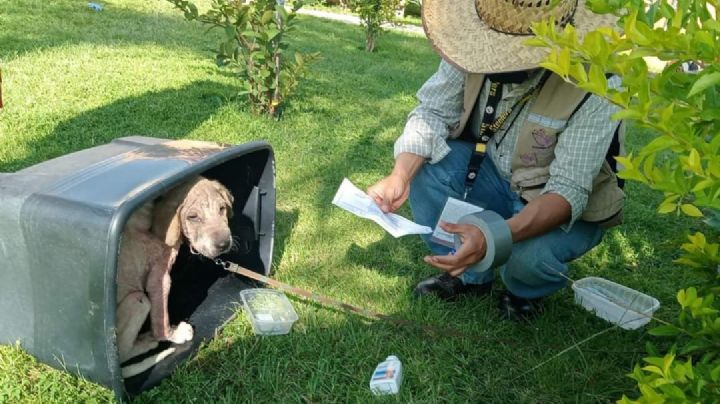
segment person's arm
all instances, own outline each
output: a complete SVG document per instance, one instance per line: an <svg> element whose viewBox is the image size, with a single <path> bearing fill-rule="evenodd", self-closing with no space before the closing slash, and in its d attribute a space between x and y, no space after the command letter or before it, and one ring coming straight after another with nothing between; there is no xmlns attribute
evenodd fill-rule
<svg viewBox="0 0 720 404"><path fill-rule="evenodd" d="M419 103L417 107L410 112L402 135L396 141L394 147L395 158L403 153L411 153L424 157L431 163L436 163L446 156L450 150L446 142L451 129L459 123L463 108L465 74L445 61L441 61L437 71L419 90L416 95Z"/></svg>
<svg viewBox="0 0 720 404"><path fill-rule="evenodd" d="M517 242L541 235L551 231L570 220L571 214L571 204L563 197L554 193L548 193L540 196L529 202L518 214L507 220L507 223L510 228L513 242Z"/></svg>
<svg viewBox="0 0 720 404"><path fill-rule="evenodd" d="M417 94L419 104L409 115L403 133L397 140L394 147L395 163L391 174L369 187L367 191L385 213L397 210L407 199L410 183L422 165L427 161L434 163L442 159L450 150L446 142L450 129L459 122L463 106L464 73L443 61L438 70L422 87Z"/></svg>
<svg viewBox="0 0 720 404"><path fill-rule="evenodd" d="M555 158L549 167L550 177L542 192L543 195L550 194L556 194L561 196L571 205L571 215L568 221L562 224L567 226L566 231L577 220L581 217L592 189L593 180L597 175L603 163L618 122L611 119L612 115L619 110L617 106L600 97L592 95L572 117L568 122L566 127L558 137L558 141L555 150ZM620 78L614 77L609 80L610 87L614 88L620 85Z"/></svg>

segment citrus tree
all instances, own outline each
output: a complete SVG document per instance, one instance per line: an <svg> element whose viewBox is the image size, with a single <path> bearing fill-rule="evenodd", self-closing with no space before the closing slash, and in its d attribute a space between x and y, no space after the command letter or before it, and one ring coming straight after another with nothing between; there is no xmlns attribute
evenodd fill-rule
<svg viewBox="0 0 720 404"><path fill-rule="evenodd" d="M221 29L224 35L216 51L215 60L220 67L233 69L241 80L239 95L247 98L254 112L278 118L284 104L305 73L309 62L318 58L318 53L304 54L296 52L292 55L288 55L287 35L294 30L296 13L302 6L302 1L294 1L292 9L288 11L282 2L275 0L213 0L210 9L204 14L200 14L196 5L189 0L167 0L183 12L187 20L196 20L211 27Z"/></svg>
<svg viewBox="0 0 720 404"><path fill-rule="evenodd" d="M373 52L377 38L383 31L382 25L394 21L396 17L396 12L400 5L401 0L348 0L348 6L350 10L358 15L362 26L365 30L366 41L365 42L365 50L368 52Z"/></svg>
<svg viewBox="0 0 720 404"><path fill-rule="evenodd" d="M716 0L655 0L588 0L588 7L597 14L613 13L619 17L618 26L600 28L579 39L573 27L568 25L561 31L555 30L553 21L535 24L533 28L537 36L528 41L530 45L548 47L551 51L542 65L584 89L609 100L622 108L613 118L627 120L652 132L655 137L635 153L616 159L625 167L620 173L621 178L637 181L664 194L664 198L657 208L657 214L682 214L696 219L700 230L688 236L688 241L679 247L682 252L676 263L702 272L708 282L678 291L677 298L681 308L676 320L652 329L651 334L676 338L672 347L664 353L649 347L649 355L628 375L637 381L640 397L634 399L623 396L619 401L626 403L693 402L720 402L720 319L718 309L720 259L718 239L720 203L720 68L720 27L715 10L720 2ZM622 80L622 88L608 89L606 73L618 75ZM661 71L651 72L648 67L648 58L656 58L666 65ZM681 64L691 62L703 67L693 74L686 73Z"/></svg>

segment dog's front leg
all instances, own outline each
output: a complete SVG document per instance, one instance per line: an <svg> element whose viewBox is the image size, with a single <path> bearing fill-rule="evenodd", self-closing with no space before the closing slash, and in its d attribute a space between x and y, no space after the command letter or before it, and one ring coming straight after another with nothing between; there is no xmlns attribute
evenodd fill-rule
<svg viewBox="0 0 720 404"><path fill-rule="evenodd" d="M188 323L184 322L179 323L177 327L171 327L170 324L168 308L168 300L171 284L170 271L177 255L177 249L167 247L163 246L162 259L156 260L151 269L147 281L147 289L151 304L151 326L154 337L159 340L166 340L174 343L181 344L191 340L193 336L193 329Z"/></svg>

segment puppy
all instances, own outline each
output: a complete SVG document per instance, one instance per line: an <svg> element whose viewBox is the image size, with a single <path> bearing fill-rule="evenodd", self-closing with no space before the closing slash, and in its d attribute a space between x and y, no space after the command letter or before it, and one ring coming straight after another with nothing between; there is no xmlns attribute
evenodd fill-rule
<svg viewBox="0 0 720 404"><path fill-rule="evenodd" d="M133 213L124 227L118 261L117 292L117 341L120 363L157 347L159 341L169 341L175 344L182 344L193 339L193 329L187 322L181 322L176 326L171 326L169 321L168 298L171 284L170 273L182 243L187 242L192 252L212 259L229 251L232 246L232 236L227 222L232 214L233 197L221 183L201 177L196 177L170 191L156 200L147 203ZM172 347L157 354L123 368L122 372L124 379L143 372L175 351ZM149 313L152 331L138 335Z"/></svg>

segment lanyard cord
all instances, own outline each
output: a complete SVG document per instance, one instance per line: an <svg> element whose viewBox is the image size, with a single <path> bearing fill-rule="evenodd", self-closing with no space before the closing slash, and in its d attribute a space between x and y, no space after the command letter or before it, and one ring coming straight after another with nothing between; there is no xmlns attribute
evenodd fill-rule
<svg viewBox="0 0 720 404"><path fill-rule="evenodd" d="M479 134L476 138L476 143L475 148L469 162L465 180L465 190L463 199L466 199L473 185L480 167L485 157L487 149L487 144L492 136L503 126L509 116L516 112L514 118L505 130L502 137L496 143L496 148L504 140L509 130L519 115L521 110L530 99L533 98L549 77L551 72L546 70L540 80L523 94L509 109L505 111L496 119L495 114L496 110L501 98L501 83L493 81L488 77L486 77L486 83L490 82L490 88L482 122L480 126Z"/></svg>

